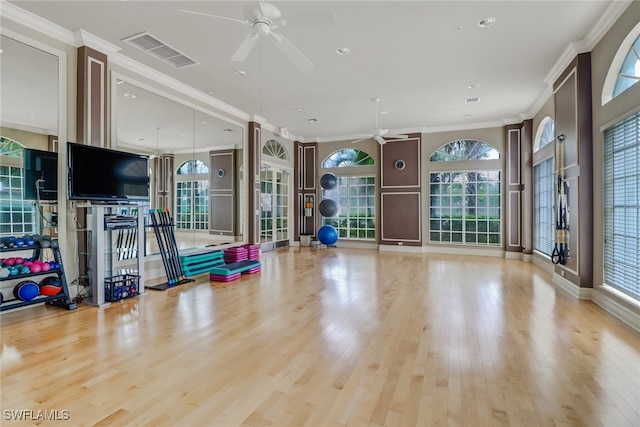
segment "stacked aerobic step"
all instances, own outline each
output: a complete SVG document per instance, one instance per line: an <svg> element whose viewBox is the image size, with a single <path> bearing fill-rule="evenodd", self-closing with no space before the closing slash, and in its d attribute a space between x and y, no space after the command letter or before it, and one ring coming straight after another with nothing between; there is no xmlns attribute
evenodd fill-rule
<svg viewBox="0 0 640 427"><path fill-rule="evenodd" d="M190 276L209 272L211 268L224 265L225 263L223 251L219 250L209 252L180 256L180 261L185 275Z"/></svg>
<svg viewBox="0 0 640 427"><path fill-rule="evenodd" d="M225 263L232 263L242 261L248 259L248 252L246 248L242 247L235 247L224 250L224 257Z"/></svg>
<svg viewBox="0 0 640 427"><path fill-rule="evenodd" d="M252 260L259 260L260 256L260 246L257 244L247 244L242 247L246 249L247 249L247 255L248 255L247 259Z"/></svg>
<svg viewBox="0 0 640 427"><path fill-rule="evenodd" d="M215 267L209 270L211 281L228 282L238 279L242 273L249 274L258 273L261 269L261 264L259 260L253 260L247 259L249 252L245 247L235 247L224 250L224 255L225 265Z"/></svg>

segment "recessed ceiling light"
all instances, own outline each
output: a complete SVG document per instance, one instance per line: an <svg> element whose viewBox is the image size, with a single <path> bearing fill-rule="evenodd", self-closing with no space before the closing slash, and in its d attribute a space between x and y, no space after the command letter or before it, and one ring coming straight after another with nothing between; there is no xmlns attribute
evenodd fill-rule
<svg viewBox="0 0 640 427"><path fill-rule="evenodd" d="M201 124L205 125L209 125L212 123L207 121L202 121Z"/></svg>
<svg viewBox="0 0 640 427"><path fill-rule="evenodd" d="M383 115L388 115L389 113L389 111L382 111L378 114Z"/></svg>
<svg viewBox="0 0 640 427"><path fill-rule="evenodd" d="M232 132L235 130L228 128L226 128L221 131L225 132Z"/></svg>
<svg viewBox="0 0 640 427"><path fill-rule="evenodd" d="M124 96L130 99L135 99L136 97L136 95L129 93L125 93Z"/></svg>
<svg viewBox="0 0 640 427"><path fill-rule="evenodd" d="M119 85L124 83L124 81L120 79L116 79L116 84Z"/></svg>
<svg viewBox="0 0 640 427"><path fill-rule="evenodd" d="M293 111L297 113L299 113L303 111L301 108L295 108Z"/></svg>
<svg viewBox="0 0 640 427"><path fill-rule="evenodd" d="M185 138L189 135L182 133L184 134L179 134L180 137Z"/></svg>
<svg viewBox="0 0 640 427"><path fill-rule="evenodd" d="M496 23L496 18L492 17L487 17L480 20L477 25L481 28L486 28L491 26Z"/></svg>
<svg viewBox="0 0 640 427"><path fill-rule="evenodd" d="M243 70L236 70L235 73L236 75L241 76L245 76L246 74L247 73Z"/></svg>
<svg viewBox="0 0 640 427"><path fill-rule="evenodd" d="M480 87L480 84L478 83L473 83L466 86L470 89L472 89Z"/></svg>
<svg viewBox="0 0 640 427"><path fill-rule="evenodd" d="M315 123L319 121L317 118L310 118L309 117L308 122L313 123Z"/></svg>
<svg viewBox="0 0 640 427"><path fill-rule="evenodd" d="M31 116L27 118L30 120L35 120L39 117L36 115L35 116Z"/></svg>
<svg viewBox="0 0 640 427"><path fill-rule="evenodd" d="M348 55L350 52L350 48L346 47L340 47L336 49L336 53L339 55L343 55L341 56Z"/></svg>
<svg viewBox="0 0 640 427"><path fill-rule="evenodd" d="M478 97L476 98L466 98L465 100L465 104L476 104L480 102L480 98Z"/></svg>
<svg viewBox="0 0 640 427"><path fill-rule="evenodd" d="M147 139L145 138L139 138L138 140L142 142L147 141Z"/></svg>

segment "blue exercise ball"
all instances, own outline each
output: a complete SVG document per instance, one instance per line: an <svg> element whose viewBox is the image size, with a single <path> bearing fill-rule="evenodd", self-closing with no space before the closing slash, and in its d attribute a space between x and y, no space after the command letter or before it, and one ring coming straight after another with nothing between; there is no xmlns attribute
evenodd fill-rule
<svg viewBox="0 0 640 427"><path fill-rule="evenodd" d="M324 217L333 217L337 215L338 211L338 206L336 202L332 199L325 199L320 202L319 207L320 214Z"/></svg>
<svg viewBox="0 0 640 427"><path fill-rule="evenodd" d="M326 190L330 190L334 189L337 185L337 178L335 174L331 173L327 173L323 175L322 176L320 182L322 188Z"/></svg>
<svg viewBox="0 0 640 427"><path fill-rule="evenodd" d="M13 292L15 298L24 301L30 301L39 295L39 288L38 284L32 281L28 280L19 283L15 286Z"/></svg>
<svg viewBox="0 0 640 427"><path fill-rule="evenodd" d="M338 239L338 233L335 227L330 225L326 225L321 227L318 231L317 235L318 239L322 244L327 245L331 245L335 244Z"/></svg>

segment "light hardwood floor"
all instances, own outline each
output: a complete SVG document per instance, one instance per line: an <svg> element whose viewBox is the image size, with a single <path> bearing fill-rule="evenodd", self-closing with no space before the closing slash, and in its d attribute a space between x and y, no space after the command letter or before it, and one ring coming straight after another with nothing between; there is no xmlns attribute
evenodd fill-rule
<svg viewBox="0 0 640 427"><path fill-rule="evenodd" d="M293 248L262 254L263 272L228 284L210 283L205 275L196 282L161 292L156 291L99 309L81 304L75 313L43 305L1 315L2 344L16 347L23 359L19 365L1 371L2 426L26 424L6 420L6 410L66 410L71 418L56 425L143 426L434 426L445 425L488 426L499 425L526 426L640 426L640 335L589 301L577 300L555 288L549 275L530 263L495 258L422 254L379 253L373 250Z"/></svg>

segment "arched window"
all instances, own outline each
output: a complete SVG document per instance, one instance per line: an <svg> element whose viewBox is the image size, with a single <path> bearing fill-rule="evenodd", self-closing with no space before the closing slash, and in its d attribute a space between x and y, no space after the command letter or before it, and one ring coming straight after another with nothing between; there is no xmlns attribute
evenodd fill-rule
<svg viewBox="0 0 640 427"><path fill-rule="evenodd" d="M356 149L341 149L328 156L322 163L323 168L349 167L358 166L365 166L374 165L375 163L374 159L367 153Z"/></svg>
<svg viewBox="0 0 640 427"><path fill-rule="evenodd" d="M605 104L635 84L640 80L640 23L638 23L630 32L620 45L619 49L613 59L604 83L602 97L602 104Z"/></svg>
<svg viewBox="0 0 640 427"><path fill-rule="evenodd" d="M209 169L201 160L195 160L191 159L193 160L188 160L182 163L178 168L176 173L179 175L194 174L209 174Z"/></svg>
<svg viewBox="0 0 640 427"><path fill-rule="evenodd" d="M451 142L441 147L430 156L430 162L444 162L453 161L476 160L499 159L500 157L499 152L490 145L484 142L476 140L470 140L464 139Z"/></svg>
<svg viewBox="0 0 640 427"><path fill-rule="evenodd" d="M268 140L263 148L262 153L269 156L279 159L287 161L289 160L289 158L285 148L278 140L272 139L273 140Z"/></svg>
<svg viewBox="0 0 640 427"><path fill-rule="evenodd" d="M549 143L553 142L555 138L554 133L554 120L550 117L545 117L540 124L534 142L534 147L533 151L536 152L548 145Z"/></svg>
<svg viewBox="0 0 640 427"><path fill-rule="evenodd" d="M640 81L640 36L638 36L626 56L620 69L613 92L613 97L615 97L639 81Z"/></svg>
<svg viewBox="0 0 640 427"><path fill-rule="evenodd" d="M18 142L12 139L5 137L0 137L0 155L11 157L15 157L22 158L24 153L24 146Z"/></svg>

